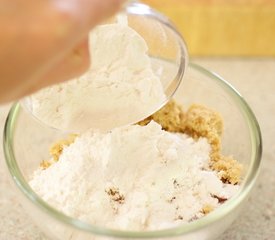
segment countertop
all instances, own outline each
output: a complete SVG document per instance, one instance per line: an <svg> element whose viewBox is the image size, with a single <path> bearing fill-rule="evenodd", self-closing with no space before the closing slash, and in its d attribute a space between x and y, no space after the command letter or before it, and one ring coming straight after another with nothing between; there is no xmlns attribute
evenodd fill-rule
<svg viewBox="0 0 275 240"><path fill-rule="evenodd" d="M246 59L232 58L228 59L210 58L193 59L193 61L205 67L218 73L235 86L247 101L254 112L259 122L262 132L264 145L261 171L257 185L246 207L239 217L233 224L219 239L222 240L270 240L275 239L275 142L273 139L275 132L275 59ZM0 148L0 240L48 240L31 221L20 205L15 194L11 189L8 182L8 174L5 165L2 146ZM0 131L2 132L6 116L9 109L9 105L0 107ZM2 135L1 133L0 140L2 143Z"/></svg>

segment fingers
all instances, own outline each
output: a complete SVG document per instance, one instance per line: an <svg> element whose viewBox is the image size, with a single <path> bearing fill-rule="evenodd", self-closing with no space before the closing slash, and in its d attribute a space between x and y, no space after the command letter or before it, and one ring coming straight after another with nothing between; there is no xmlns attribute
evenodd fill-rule
<svg viewBox="0 0 275 240"><path fill-rule="evenodd" d="M112 15L118 11L122 4L126 0L58 0L58 5L61 15L61 27L62 25L62 18L66 23L71 22L72 24L71 30L67 34L67 39L69 40L76 39L80 38L82 32L86 36L89 31L100 22L104 20ZM89 59L88 38L74 49L69 48L69 54L66 54L62 61L55 65L50 72L43 76L42 82L45 86L61 82L75 77L81 74L88 68L89 64ZM65 13L63 16L66 18L62 17L62 12ZM76 24L74 27L74 21Z"/></svg>
<svg viewBox="0 0 275 240"><path fill-rule="evenodd" d="M47 84L53 84L65 81L76 77L80 75L86 71L90 65L89 47L88 43L88 39L86 39L78 45L58 64L49 72L43 77L42 82L44 82L43 80L47 81Z"/></svg>
<svg viewBox="0 0 275 240"><path fill-rule="evenodd" d="M88 42L88 38L87 38L79 44L68 54L48 72L44 74L42 78L32 84L26 91L24 95L30 94L42 88L50 85L57 84L64 81L72 79L82 74L89 68L90 64L89 47Z"/></svg>

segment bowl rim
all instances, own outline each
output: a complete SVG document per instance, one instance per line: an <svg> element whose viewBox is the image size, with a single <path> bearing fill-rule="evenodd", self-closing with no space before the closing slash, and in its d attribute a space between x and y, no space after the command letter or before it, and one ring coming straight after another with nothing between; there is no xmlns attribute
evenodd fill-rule
<svg viewBox="0 0 275 240"><path fill-rule="evenodd" d="M24 178L18 166L13 149L13 138L18 114L20 110L20 105L18 102L13 105L6 120L3 139L4 154L9 171L13 180L24 196L38 208L53 218L59 221L79 230L93 234L104 236L124 238L148 238L171 237L183 235L205 227L215 222L220 220L226 215L233 211L241 202L245 200L255 183L259 173L262 151L262 141L260 128L256 118L249 106L243 98L234 87L217 74L206 69L194 63L190 63L188 67L210 78L231 96L233 100L238 106L249 128L252 149L251 158L248 168L248 172L245 177L238 193L221 206L211 213L206 216L188 224L183 224L173 228L161 230L149 231L128 231L111 229L86 223L66 215L53 208L45 202L33 191Z"/></svg>

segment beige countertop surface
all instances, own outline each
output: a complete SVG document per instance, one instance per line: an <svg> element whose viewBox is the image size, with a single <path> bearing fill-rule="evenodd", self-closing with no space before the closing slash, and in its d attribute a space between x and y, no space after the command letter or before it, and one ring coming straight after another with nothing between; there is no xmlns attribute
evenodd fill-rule
<svg viewBox="0 0 275 240"><path fill-rule="evenodd" d="M262 132L264 146L263 151L262 164L258 184L253 193L246 207L243 211L240 216L233 224L219 239L222 240L271 240L275 239L275 142L273 138L275 135L275 59L241 59L237 58L223 59L216 58L212 59L208 58L202 59L193 59L193 61L205 67L218 73L232 84L241 93L253 110L259 122ZM1 143L0 150L0 240L49 240L39 230L28 217L20 205L16 195L11 189L8 182L8 174L5 165L2 147ZM0 129L1 133L0 140L2 144L2 135L4 123L10 106L2 106L0 109Z"/></svg>

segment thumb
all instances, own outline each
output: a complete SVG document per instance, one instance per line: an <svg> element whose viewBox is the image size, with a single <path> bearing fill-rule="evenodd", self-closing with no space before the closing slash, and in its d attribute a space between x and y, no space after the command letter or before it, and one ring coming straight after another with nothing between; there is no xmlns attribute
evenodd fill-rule
<svg viewBox="0 0 275 240"><path fill-rule="evenodd" d="M62 82L68 80L72 79L83 73L90 65L90 58L89 53L88 38L87 38L79 44L74 48L59 62L51 69L38 80L40 81L35 81L25 90L24 95L28 95L42 88Z"/></svg>

